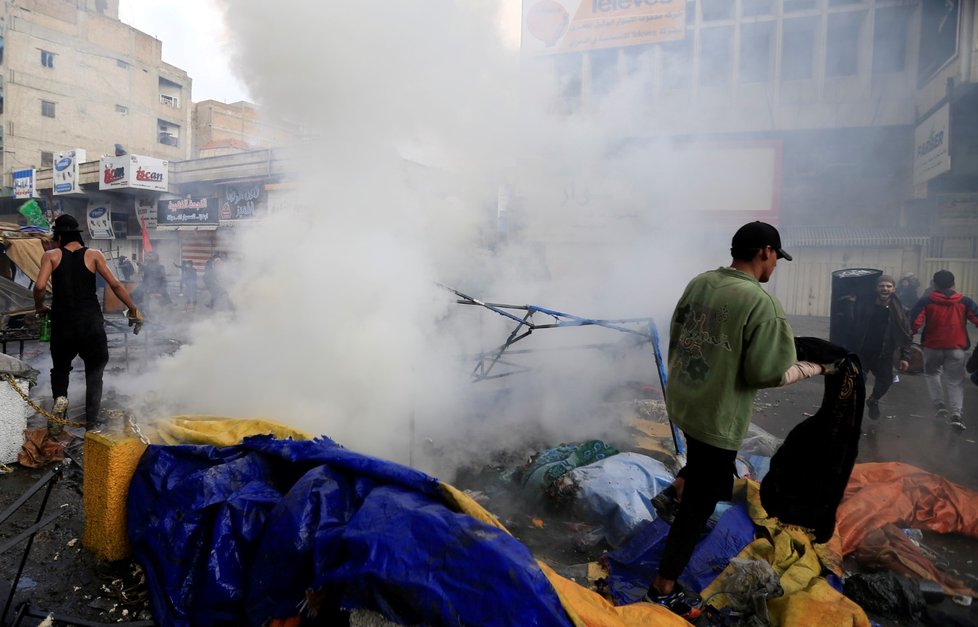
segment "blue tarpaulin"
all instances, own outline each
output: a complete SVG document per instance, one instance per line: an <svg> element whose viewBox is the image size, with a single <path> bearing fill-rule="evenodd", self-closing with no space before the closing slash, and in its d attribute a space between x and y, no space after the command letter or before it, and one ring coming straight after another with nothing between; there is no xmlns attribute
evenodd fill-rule
<svg viewBox="0 0 978 627"><path fill-rule="evenodd" d="M640 601L656 574L670 526L658 517L636 533L634 537L622 547L607 554L609 573L609 586L614 604L619 605ZM755 527L748 514L746 504L741 501L725 511L715 526L697 546L678 581L685 587L697 593L706 587L746 545L753 541Z"/></svg>
<svg viewBox="0 0 978 627"><path fill-rule="evenodd" d="M167 625L262 625L269 619L296 616L300 607L325 613L339 609L372 609L400 623L440 625L495 625L571 625L557 595L526 547L502 530L448 508L437 480L413 469L346 450L325 437L310 441L275 440L270 436L254 436L235 446L149 446L141 459L130 486L127 509L129 534L135 556L145 569L157 622Z"/></svg>

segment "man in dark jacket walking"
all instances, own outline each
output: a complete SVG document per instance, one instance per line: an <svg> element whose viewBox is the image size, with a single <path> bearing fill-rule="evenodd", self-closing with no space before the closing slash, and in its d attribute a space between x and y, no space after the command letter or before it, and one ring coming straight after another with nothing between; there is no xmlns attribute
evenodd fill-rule
<svg viewBox="0 0 978 627"><path fill-rule="evenodd" d="M899 370L904 373L909 369L912 339L910 328L903 305L895 295L895 284L892 276L882 275L877 279L875 299L869 300L856 300L849 311L849 330L853 339L852 347L859 356L865 372L873 373L875 379L872 393L867 400L869 417L874 420L880 417L879 402L893 384L893 359L895 351L899 351Z"/></svg>
<svg viewBox="0 0 978 627"><path fill-rule="evenodd" d="M966 325L968 321L978 327L978 306L972 299L954 291L954 276L950 271L940 270L933 275L934 290L918 300L911 312L911 332L915 333L922 329L921 339L924 355L924 374L930 396L938 418L947 419L952 426L962 430L967 427L963 421L963 383L965 372L965 352L970 346ZM947 406L945 402L945 388L947 395Z"/></svg>

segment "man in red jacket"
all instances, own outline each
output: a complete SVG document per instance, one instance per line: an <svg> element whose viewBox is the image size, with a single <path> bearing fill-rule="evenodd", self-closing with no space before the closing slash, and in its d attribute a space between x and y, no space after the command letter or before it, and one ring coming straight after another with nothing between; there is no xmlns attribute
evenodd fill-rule
<svg viewBox="0 0 978 627"><path fill-rule="evenodd" d="M954 276L949 270L940 270L934 274L933 281L934 289L919 300L911 311L911 330L914 334L923 327L921 338L924 355L924 374L930 396L939 419L948 419L951 425L961 430L967 428L962 418L963 413L963 384L965 373L965 352L970 346L966 325L968 321L978 327L978 306L973 300L954 291ZM945 388L947 395L947 405L945 405Z"/></svg>

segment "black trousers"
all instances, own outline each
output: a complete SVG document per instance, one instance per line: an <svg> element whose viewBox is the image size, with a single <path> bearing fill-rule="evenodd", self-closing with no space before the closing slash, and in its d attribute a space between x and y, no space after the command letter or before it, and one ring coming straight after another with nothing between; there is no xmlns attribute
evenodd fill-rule
<svg viewBox="0 0 978 627"><path fill-rule="evenodd" d="M687 463L677 476L684 478L682 497L678 513L670 529L658 573L663 579L676 580L686 566L704 529L718 502L732 499L733 480L736 475L736 450L721 449L686 436L687 452Z"/></svg>
<svg viewBox="0 0 978 627"><path fill-rule="evenodd" d="M879 400L885 395L892 385L894 376L893 367L892 355L888 356L864 357L860 354L860 359L864 367L864 371L872 373L874 377L873 389L870 398Z"/></svg>
<svg viewBox="0 0 978 627"><path fill-rule="evenodd" d="M53 397L67 396L72 362L76 356L81 356L85 366L86 390L85 410L87 423L91 425L96 424L100 408L103 386L103 373L109 358L104 322L100 315L87 314L72 320L52 322L51 351L52 360L51 379Z"/></svg>

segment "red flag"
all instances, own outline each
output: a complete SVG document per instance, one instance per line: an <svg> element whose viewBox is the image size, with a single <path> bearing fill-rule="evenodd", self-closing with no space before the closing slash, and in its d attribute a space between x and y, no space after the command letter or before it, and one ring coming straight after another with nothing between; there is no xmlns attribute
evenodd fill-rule
<svg viewBox="0 0 978 627"><path fill-rule="evenodd" d="M140 217L140 221L142 236L142 248L144 253L153 252L153 247L149 237L148 231L145 224L145 219L142 217Z"/></svg>

